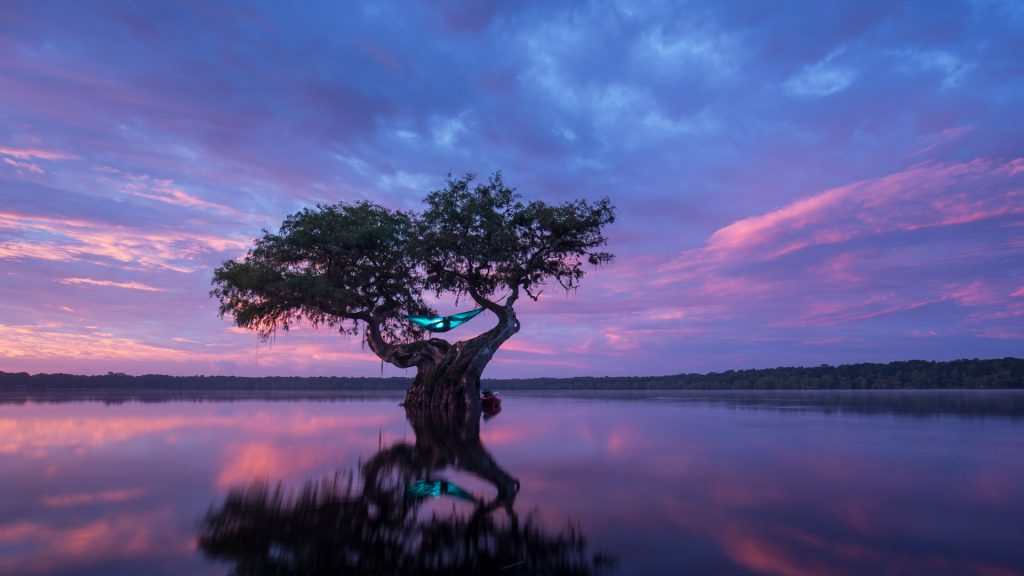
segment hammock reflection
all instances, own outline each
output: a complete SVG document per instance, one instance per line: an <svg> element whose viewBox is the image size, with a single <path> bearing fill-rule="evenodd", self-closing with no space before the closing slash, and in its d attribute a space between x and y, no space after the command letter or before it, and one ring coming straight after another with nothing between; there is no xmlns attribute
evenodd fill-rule
<svg viewBox="0 0 1024 576"><path fill-rule="evenodd" d="M513 507L520 483L496 463L479 439L479 415L457 423L437 415L419 415L406 411L416 435L415 444L401 443L385 448L360 467L359 474L339 475L308 484L295 495L280 487L258 482L246 489L232 491L220 506L209 511L202 523L198 539L199 548L209 557L232 562L234 575L361 574L599 574L615 562L607 556L588 553L585 539L576 525L554 533L528 518L522 523ZM474 496L433 475L448 467L473 474L494 486L498 493L490 500ZM473 502L471 514L418 514L427 496L435 491Z"/></svg>

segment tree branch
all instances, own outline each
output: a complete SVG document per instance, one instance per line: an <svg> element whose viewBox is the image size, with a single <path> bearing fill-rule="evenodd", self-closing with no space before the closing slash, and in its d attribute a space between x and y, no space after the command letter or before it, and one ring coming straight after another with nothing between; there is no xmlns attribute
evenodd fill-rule
<svg viewBox="0 0 1024 576"><path fill-rule="evenodd" d="M515 302L519 296L519 279L512 285L512 291L506 299L505 307L511 310Z"/></svg>
<svg viewBox="0 0 1024 576"><path fill-rule="evenodd" d="M470 286L468 289L469 294L474 301L480 306L485 308L493 312L500 317L506 314L506 309L495 302L483 297L474 286Z"/></svg>
<svg viewBox="0 0 1024 576"><path fill-rule="evenodd" d="M450 346L446 341L436 338L404 344L393 344L386 341L380 327L380 320L378 316L369 314L362 314L360 319L367 323L366 341L372 351L382 360L400 368L418 367L425 361L439 362Z"/></svg>

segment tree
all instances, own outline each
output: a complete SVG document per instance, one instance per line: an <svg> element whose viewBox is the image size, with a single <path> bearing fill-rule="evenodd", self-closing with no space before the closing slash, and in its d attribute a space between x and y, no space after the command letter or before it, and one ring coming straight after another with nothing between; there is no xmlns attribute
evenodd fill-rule
<svg viewBox="0 0 1024 576"><path fill-rule="evenodd" d="M400 368L417 367L416 375L407 392L406 405L452 410L479 407L480 375L499 347L521 328L514 307L522 294L536 301L545 286L555 285L567 291L576 289L585 274L585 264L599 266L612 261L612 254L598 250L607 243L603 228L614 221L614 209L607 197L595 202L580 200L553 206L541 201L526 202L496 173L485 182L474 184L474 176L448 177L445 188L427 194L423 213L393 210L368 202L319 205L287 217L278 233L265 232L240 261L228 260L214 271L212 296L220 300L220 316L231 316L237 326L254 330L264 339L303 320L316 327L324 325L362 336L370 349L383 360ZM408 315L438 315L424 297L429 294L461 301L468 299L494 314L497 324L478 336L454 343L427 334L404 318Z"/></svg>

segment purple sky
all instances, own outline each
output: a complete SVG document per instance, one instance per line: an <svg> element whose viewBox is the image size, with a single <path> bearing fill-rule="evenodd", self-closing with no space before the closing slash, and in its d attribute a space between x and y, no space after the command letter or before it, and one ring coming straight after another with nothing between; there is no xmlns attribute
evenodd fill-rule
<svg viewBox="0 0 1024 576"><path fill-rule="evenodd" d="M619 209L609 248L619 256L613 265L588 275L578 293L565 296L553 288L519 308L524 329L497 354L487 376L643 375L788 365L1023 355L1024 315L1024 4L1013 0L805 2L450 2L321 3L314 9L292 3L3 2L0 25L0 371L274 375L380 375L380 362L355 339L303 328L280 336L270 345L218 318L208 282L217 263L241 255L263 228L275 229L287 214L319 202L368 199L394 208L419 209L422 195L441 186L447 173L501 171L524 196L553 202L609 195ZM462 339L490 325L483 315L451 336ZM441 302L442 313L456 312L455 302Z"/></svg>

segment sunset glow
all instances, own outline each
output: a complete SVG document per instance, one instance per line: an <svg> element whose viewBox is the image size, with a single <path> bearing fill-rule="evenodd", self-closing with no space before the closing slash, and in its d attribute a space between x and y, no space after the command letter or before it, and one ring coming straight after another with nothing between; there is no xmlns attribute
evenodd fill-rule
<svg viewBox="0 0 1024 576"><path fill-rule="evenodd" d="M423 195L442 186L446 174L502 172L525 198L553 202L609 196L619 217L608 233L616 262L585 277L579 290L567 295L555 285L518 307L523 329L500 350L485 377L648 375L825 363L1019 356L1024 339L1024 88L1020 75L1024 14L1016 1L785 3L768 8L758 3L490 3L458 0L437 5L378 2L296 8L278 3L231 5L13 2L0 15L0 370L28 372L395 376L405 373L381 362L355 338L301 327L264 343L217 317L217 303L208 296L212 271L220 262L241 256L263 229L275 230L287 214L319 203L370 200L392 208L420 210ZM730 551L756 565L773 551L738 537ZM460 340L494 325L487 312L446 336ZM243 469L277 457L251 449L236 456ZM466 302L441 301L440 314L457 313ZM771 571L794 573L779 559Z"/></svg>

